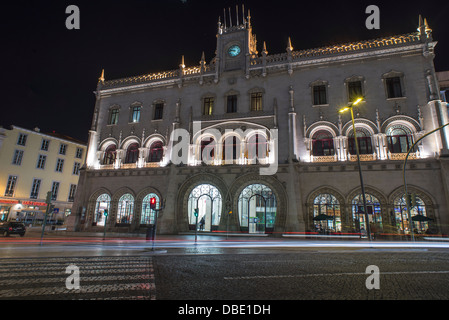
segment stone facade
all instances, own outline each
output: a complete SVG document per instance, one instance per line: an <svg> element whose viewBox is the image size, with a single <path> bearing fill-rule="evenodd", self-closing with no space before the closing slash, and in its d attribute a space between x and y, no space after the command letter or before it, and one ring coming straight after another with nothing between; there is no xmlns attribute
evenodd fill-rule
<svg viewBox="0 0 449 320"><path fill-rule="evenodd" d="M206 220L206 230L277 234L314 231L318 228L341 233L360 231L364 224L360 209L360 182L350 113L338 113L339 109L348 105L352 106L366 194L375 233L406 233L410 231L406 209L401 198L404 193L403 165L409 148L424 135L448 122L447 104L440 99L438 82L433 63L435 43L428 24L420 18L417 32L408 34L314 49L295 51L289 38L285 53L268 55L266 43L259 54L249 15L240 18L234 27L218 22L216 56L207 64L203 53L199 66L186 67L182 58L179 69L115 80L99 79L89 141L86 168L82 171L75 202L77 230L104 230L104 208L108 210L107 230L136 232L155 222L154 211L148 210L145 197L150 194L159 200L158 233L175 233L193 230L195 222L193 214L195 207ZM448 146L449 131L446 127L419 141L409 155L406 170L407 188L417 199L412 215L428 216L431 220L413 226L419 231L448 232ZM333 218L325 222L315 219L321 212ZM355 96L363 96L363 102L357 105L351 104Z"/></svg>

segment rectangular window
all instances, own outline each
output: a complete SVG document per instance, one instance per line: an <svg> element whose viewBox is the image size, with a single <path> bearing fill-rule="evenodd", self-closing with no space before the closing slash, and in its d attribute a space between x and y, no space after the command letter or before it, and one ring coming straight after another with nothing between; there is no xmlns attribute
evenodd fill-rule
<svg viewBox="0 0 449 320"><path fill-rule="evenodd" d="M256 92L258 93L251 93L251 111L257 111L262 110L262 93L260 92Z"/></svg>
<svg viewBox="0 0 449 320"><path fill-rule="evenodd" d="M19 133L17 144L23 146L25 146L26 145L27 135L25 134Z"/></svg>
<svg viewBox="0 0 449 320"><path fill-rule="evenodd" d="M110 110L108 125L114 125L118 123L119 109L115 108L113 109Z"/></svg>
<svg viewBox="0 0 449 320"><path fill-rule="evenodd" d="M75 197L76 189L77 186L75 184L71 184L70 187L68 199L69 202L73 202Z"/></svg>
<svg viewBox="0 0 449 320"><path fill-rule="evenodd" d="M62 142L60 145L59 154L64 155L65 155L67 150L67 146L66 144L62 144Z"/></svg>
<svg viewBox="0 0 449 320"><path fill-rule="evenodd" d="M210 97L206 98L204 98L203 103L203 115L212 115L214 104L214 98Z"/></svg>
<svg viewBox="0 0 449 320"><path fill-rule="evenodd" d="M353 102L362 97L363 96L362 89L362 82L360 81L350 81L352 82L348 82L348 100L349 102Z"/></svg>
<svg viewBox="0 0 449 320"><path fill-rule="evenodd" d="M59 184L61 183L58 182L53 182L51 192L51 200L56 200L58 195L59 188Z"/></svg>
<svg viewBox="0 0 449 320"><path fill-rule="evenodd" d="M237 95L231 95L227 96L227 113L233 113L237 112Z"/></svg>
<svg viewBox="0 0 449 320"><path fill-rule="evenodd" d="M13 158L12 164L19 165L21 165L22 160L24 151L22 150L15 150Z"/></svg>
<svg viewBox="0 0 449 320"><path fill-rule="evenodd" d="M37 164L36 168L40 169L44 169L45 168L46 158L48 156L44 155L39 155L38 158Z"/></svg>
<svg viewBox="0 0 449 320"><path fill-rule="evenodd" d="M313 105L322 105L327 104L326 87L325 85L315 85L317 86L313 86Z"/></svg>
<svg viewBox="0 0 449 320"><path fill-rule="evenodd" d="M387 97L388 98L394 98L403 97L403 95L401 85L400 77L392 77L386 79Z"/></svg>
<svg viewBox="0 0 449 320"><path fill-rule="evenodd" d="M159 120L163 118L163 110L164 104L162 103L156 103L154 107L154 120Z"/></svg>
<svg viewBox="0 0 449 320"><path fill-rule="evenodd" d="M75 162L74 165L72 174L77 175L79 175L80 168L81 164L77 162Z"/></svg>
<svg viewBox="0 0 449 320"><path fill-rule="evenodd" d="M141 107L139 106L133 106L131 110L131 115L130 122L135 123L139 122L140 120L140 115Z"/></svg>
<svg viewBox="0 0 449 320"><path fill-rule="evenodd" d="M30 197L32 199L37 199L38 197L40 187L41 183L41 180L39 179L34 179L33 182L31 190Z"/></svg>
<svg viewBox="0 0 449 320"><path fill-rule="evenodd" d="M48 151L50 141L45 139L42 140L41 150L46 151Z"/></svg>
<svg viewBox="0 0 449 320"><path fill-rule="evenodd" d="M62 172L63 170L64 161L65 160L61 159L58 158L57 160L56 167L55 171L58 172Z"/></svg>
<svg viewBox="0 0 449 320"><path fill-rule="evenodd" d="M17 176L9 176L8 179L5 192L5 196L12 197L14 194L15 188L17 181Z"/></svg>
<svg viewBox="0 0 449 320"><path fill-rule="evenodd" d="M80 159L82 158L83 150L82 148L77 148L76 151L75 157L79 159Z"/></svg>

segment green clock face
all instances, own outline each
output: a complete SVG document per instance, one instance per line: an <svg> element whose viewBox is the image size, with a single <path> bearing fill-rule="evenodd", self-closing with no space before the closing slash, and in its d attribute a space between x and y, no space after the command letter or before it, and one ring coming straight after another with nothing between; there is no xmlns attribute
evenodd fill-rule
<svg viewBox="0 0 449 320"><path fill-rule="evenodd" d="M240 54L241 50L239 46L237 45L232 45L228 50L228 54L232 57L234 57Z"/></svg>

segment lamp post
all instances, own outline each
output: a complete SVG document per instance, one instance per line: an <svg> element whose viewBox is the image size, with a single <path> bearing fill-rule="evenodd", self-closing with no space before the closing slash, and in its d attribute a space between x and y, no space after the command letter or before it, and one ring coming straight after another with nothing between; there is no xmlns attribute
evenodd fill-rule
<svg viewBox="0 0 449 320"><path fill-rule="evenodd" d="M339 110L340 113L350 110L351 114L352 123L355 145L359 174L362 193L362 195L364 211L365 222L368 240L371 241L371 234L369 222L369 218L367 210L366 198L364 185L362 171L361 167L359 150L357 138L354 118L353 111L353 107L362 101L361 97L355 101L350 103L347 107L344 108Z"/></svg>

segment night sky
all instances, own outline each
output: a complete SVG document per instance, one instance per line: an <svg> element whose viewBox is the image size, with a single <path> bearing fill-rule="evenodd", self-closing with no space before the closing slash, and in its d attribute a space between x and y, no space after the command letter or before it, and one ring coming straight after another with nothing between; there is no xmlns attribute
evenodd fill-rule
<svg viewBox="0 0 449 320"><path fill-rule="evenodd" d="M38 126L43 133L55 131L87 142L87 138L95 102L94 91L103 68L107 80L167 70L177 69L184 54L186 66L198 65L203 50L208 63L214 56L218 17L223 17L223 8L230 9L235 18L235 6L239 5L240 16L242 3L251 13L251 20L260 52L265 40L269 54L284 53L289 35L295 50L307 49L352 41L364 40L416 31L419 13L426 17L433 32L433 37L437 42L435 64L437 72L449 70L449 2L440 0L412 1L399 0L381 1L332 1L328 0L314 1L287 0L265 1L167 0L65 1L20 1L2 2L1 15L2 65L1 74L1 102L0 125L7 127L14 125L30 129ZM369 15L364 12L368 5L377 5L380 10L380 30L368 30L365 26L365 21ZM80 12L80 30L68 30L64 24L68 16L65 12L68 5L78 5Z"/></svg>

